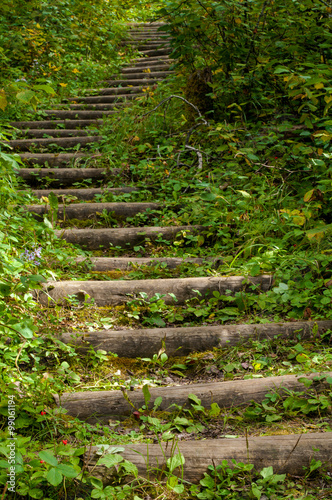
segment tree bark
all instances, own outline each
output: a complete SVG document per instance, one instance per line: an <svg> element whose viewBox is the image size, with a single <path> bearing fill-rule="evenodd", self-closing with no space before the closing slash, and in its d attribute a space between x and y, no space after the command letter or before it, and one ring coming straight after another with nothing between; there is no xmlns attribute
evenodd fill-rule
<svg viewBox="0 0 332 500"><path fill-rule="evenodd" d="M196 297L210 297L214 291L223 294L228 290L234 293L241 290L248 290L251 285L260 286L261 291L267 291L272 285L273 277L268 274L255 277L232 276L223 278L213 277L166 279L129 280L99 281L74 281L48 282L44 287L44 291L39 292L39 301L44 305L53 305L57 303L68 304L65 298L69 295L74 296L82 303L94 301L95 305L100 306L115 305L124 303L143 292L147 294L147 300L156 294L167 294L164 298L165 303L182 305L187 300ZM174 300L170 294L174 294L177 300Z"/></svg>
<svg viewBox="0 0 332 500"><path fill-rule="evenodd" d="M304 384L300 382L298 378L314 379L320 374L275 376L264 378L193 384L178 386L148 388L151 395L151 406L157 397L161 397L162 401L157 411L174 411L174 405L190 407L189 395L193 394L201 400L202 406L209 407L213 403L217 403L220 408L231 408L241 405L248 405L251 401L260 402L265 399L267 392L275 390L283 394L285 390L306 391ZM141 408L145 403L143 392L140 390L129 392L128 396L133 406L130 405L120 389L112 391L86 391L71 393L65 393L60 396L53 395L57 405L67 410L70 415L91 423L102 422L107 423L110 418L128 416L136 409ZM314 382L313 385L318 392L330 384L322 382ZM323 375L331 376L332 372L328 372Z"/></svg>
<svg viewBox="0 0 332 500"><path fill-rule="evenodd" d="M190 441L182 441L157 444L140 444L134 443L124 446L124 451L118 452L123 458L135 464L138 469L139 476L161 477L162 470L166 470L166 459L181 452L185 459L183 467L183 479L197 484L203 476L209 466L217 466L227 459L229 467L234 468L233 460L247 464L253 464L257 471L269 466L273 466L273 472L279 474L283 473L296 476L303 476L310 465L311 459L320 460L328 471L332 471L332 432L266 436L259 437L214 439ZM116 475L116 471L101 465L94 467L100 456L95 453L101 450L94 446L85 453L85 460L92 475L99 478L106 484ZM180 466L172 472L181 478L182 470Z"/></svg>
<svg viewBox="0 0 332 500"><path fill-rule="evenodd" d="M95 349L100 349L117 354L120 357L132 358L139 357L151 357L158 352L164 343L167 356L184 356L194 352L201 352L217 348L243 344L250 338L257 340L264 339L272 339L276 336L283 338L292 338L300 334L302 338L311 338L313 326L317 325L318 329L317 334L319 335L332 327L332 321L322 321L314 322L305 321L299 322L260 324L249 324L172 328L159 328L128 330L104 330L85 333L69 332L62 334L60 338L62 342L74 345L85 351L91 346Z"/></svg>

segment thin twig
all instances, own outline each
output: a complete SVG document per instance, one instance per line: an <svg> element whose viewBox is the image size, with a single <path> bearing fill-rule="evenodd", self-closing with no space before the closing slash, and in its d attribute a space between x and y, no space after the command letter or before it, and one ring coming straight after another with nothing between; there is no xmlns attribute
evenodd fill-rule
<svg viewBox="0 0 332 500"><path fill-rule="evenodd" d="M255 38L256 38L258 32L258 28L260 23L260 21L264 13L266 7L268 3L268 1L265 1L263 5L258 19L254 29L253 31L254 33L249 50L245 63L244 67L246 68L252 51L254 47Z"/></svg>
<svg viewBox="0 0 332 500"><path fill-rule="evenodd" d="M181 96L176 95L172 95L164 99L155 107L154 108L143 115L142 114L142 118L148 115L156 110L162 105L166 102L170 101L172 98L176 98L181 100L183 101L195 109L198 114L200 119L202 119L203 123L206 125L208 125L208 123L203 116L197 106L196 106Z"/></svg>

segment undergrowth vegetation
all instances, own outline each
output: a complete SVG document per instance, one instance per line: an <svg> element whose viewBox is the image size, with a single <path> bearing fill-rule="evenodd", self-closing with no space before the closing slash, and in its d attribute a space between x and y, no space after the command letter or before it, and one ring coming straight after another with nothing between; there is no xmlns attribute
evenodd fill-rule
<svg viewBox="0 0 332 500"><path fill-rule="evenodd" d="M212 437L301 432L305 426L331 432L331 377L327 377L324 392L290 391L286 394L269 393L262 402L225 412L216 405L207 408L192 394L192 406L158 413L159 401L149 402L149 387L168 382L246 379L332 370L331 333L309 339L252 341L245 345L171 358L163 347L154 356L137 360L121 359L100 349L83 352L59 340L61 332L142 328L331 319L332 280L331 271L331 137L331 7L323 1L225 2L164 1L155 5L154 18L167 22L163 29L172 35L176 74L160 85L147 87L144 96L105 120L101 132L104 140L92 149L94 166L107 168L110 188L132 183L140 189L134 193L98 195L95 201L151 201L160 203L160 208L120 219L107 211L89 221L57 221L55 195L41 201L24 192L16 170L24 165L8 148L6 139L12 134L9 119L30 118L65 97L91 86L118 70L135 53L119 43L126 33L126 20L145 20L151 13L140 5L68 0L45 2L4 0L0 7L0 112L3 119L0 140L0 336L1 360L0 480L3 498L59 498L144 499L152 498L247 499L302 499L331 498L331 477L314 458L301 481L273 473L271 466L254 472L251 465L241 463L210 468L198 485L186 485L172 473L183 466L183 457L176 454L168 461L167 482L139 479L134 465L120 457L123 443L177 441L179 433L204 439L207 427ZM197 296L180 306L166 302L163 293L149 298L142 293L128 298L127 305L101 309L70 297L66 305L44 310L34 299L46 280L100 280L213 276L254 276L273 274L273 286L265 293L253 285L243 292ZM133 265L126 272L95 273L90 265L74 266L75 258L87 254L55 237L53 229L69 225L79 227L126 227L199 225L199 232L180 231L174 241L142 239L142 243L131 248L96 249L95 256L164 257L202 257L202 264L184 264L172 271L159 263L143 267ZM54 406L53 395L67 391L116 389L129 390L143 388L147 403L124 421L110 421L108 425L89 425L64 413ZM101 446L99 464L118 471L111 485L105 487L84 464L82 457L91 444ZM7 444L9 433L16 432L16 495L6 489L9 450ZM50 213L40 222L27 212L24 205L34 202L48 204ZM8 430L8 399L15 398L15 429ZM111 176L111 168L122 168L122 176ZM103 446L111 443L117 446L103 453ZM62 201L67 205L78 200L71 197Z"/></svg>

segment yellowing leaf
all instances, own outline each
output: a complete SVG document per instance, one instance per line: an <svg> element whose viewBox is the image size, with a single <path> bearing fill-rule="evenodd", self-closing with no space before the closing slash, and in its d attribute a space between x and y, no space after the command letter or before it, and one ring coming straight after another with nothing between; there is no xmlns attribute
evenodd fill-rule
<svg viewBox="0 0 332 500"><path fill-rule="evenodd" d="M236 24L241 24L241 22L242 22L240 18L236 18L235 21Z"/></svg>
<svg viewBox="0 0 332 500"><path fill-rule="evenodd" d="M305 202L308 202L312 200L314 191L316 190L314 189L311 190L306 193L305 192L304 198L303 198Z"/></svg>
<svg viewBox="0 0 332 500"><path fill-rule="evenodd" d="M133 141L138 141L141 139L137 136L134 136Z"/></svg>
<svg viewBox="0 0 332 500"><path fill-rule="evenodd" d="M7 105L7 100L5 92L3 89L0 89L0 108L3 112L4 111Z"/></svg>
<svg viewBox="0 0 332 500"><path fill-rule="evenodd" d="M316 89L319 89L324 88L324 84L322 83L318 83L314 85L315 90Z"/></svg>
<svg viewBox="0 0 332 500"><path fill-rule="evenodd" d="M80 73L80 71L76 68L75 68L71 71L76 74L76 73Z"/></svg>
<svg viewBox="0 0 332 500"><path fill-rule="evenodd" d="M69 84L62 83L58 84L63 87L65 87Z"/></svg>

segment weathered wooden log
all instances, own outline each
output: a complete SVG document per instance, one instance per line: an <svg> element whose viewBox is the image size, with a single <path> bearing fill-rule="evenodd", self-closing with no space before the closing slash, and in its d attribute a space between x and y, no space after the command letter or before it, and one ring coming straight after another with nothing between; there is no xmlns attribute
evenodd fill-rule
<svg viewBox="0 0 332 500"><path fill-rule="evenodd" d="M104 111L82 110L44 110L43 113L49 116L54 117L57 119L74 119L76 118L80 120L85 119L101 118L104 116L115 114L119 111L115 110Z"/></svg>
<svg viewBox="0 0 332 500"><path fill-rule="evenodd" d="M92 125L98 126L102 126L104 122L101 118L100 120L51 120L29 121L21 121L11 122L10 125L19 129L42 129L46 128L53 129L60 125L66 129L74 129L77 127L86 127Z"/></svg>
<svg viewBox="0 0 332 500"><path fill-rule="evenodd" d="M167 268L173 269L184 263L202 264L204 262L222 263L222 259L209 257L204 258L187 258L163 257L159 258L149 257L142 258L134 257L93 257L90 259L83 257L78 257L75 261L79 264L86 262L86 268L90 270L102 272L114 269L129 270L139 266L153 265L159 263L166 265Z"/></svg>
<svg viewBox="0 0 332 500"><path fill-rule="evenodd" d="M152 77L149 76L149 73L144 73L143 77L139 79L121 79L123 78L109 80L105 80L101 82L99 82L100 86L102 84L106 84L113 87L101 88L99 92L101 94L108 90L108 88L112 88L116 86L126 87L127 86L139 85L146 86L151 84L155 84L160 81L162 81L162 78Z"/></svg>
<svg viewBox="0 0 332 500"><path fill-rule="evenodd" d="M48 146L53 144L57 145L61 147L68 148L73 147L79 144L86 147L88 145L92 143L101 141L103 138L103 136L95 136L77 137L46 138L24 139L20 139L8 141L8 144L12 147L22 150L28 150L32 146L38 146L43 147Z"/></svg>
<svg viewBox="0 0 332 500"><path fill-rule="evenodd" d="M101 248L109 248L113 246L120 246L126 248L130 248L137 245L143 244L148 237L151 241L155 241L161 235L163 239L170 240L174 239L179 232L184 231L193 234L203 230L203 226L172 226L156 227L122 228L84 229L73 229L61 231L55 231L55 234L60 238L64 239L68 242L79 245L89 250L97 250Z"/></svg>
<svg viewBox="0 0 332 500"><path fill-rule="evenodd" d="M144 76L148 74L150 79L159 78L164 78L170 75L175 72L169 71L153 71L149 72L146 72L148 73L142 72L132 73L128 74L128 78L132 79L133 80L138 80L142 78L144 78ZM127 76L127 73L122 73L121 76L124 80Z"/></svg>
<svg viewBox="0 0 332 500"><path fill-rule="evenodd" d="M49 167L62 166L66 165L73 164L89 157L88 154L80 153L20 153L20 157L24 162L32 165L36 164L41 165L47 163Z"/></svg>
<svg viewBox="0 0 332 500"><path fill-rule="evenodd" d="M317 331L315 335L319 335L332 328L332 321L321 321L315 322L304 321L298 322L259 324L248 324L193 327L140 329L132 330L106 330L83 333L69 332L61 334L61 340L65 343L69 343L76 346L82 350L87 350L91 345L95 350L100 349L114 353L121 357L133 358L138 357L152 357L164 345L168 356L184 356L194 352L201 352L217 348L243 344L250 338L257 340L266 339L273 339L277 336L284 339L294 338L299 335L303 338L311 338L313 329L317 324Z"/></svg>
<svg viewBox="0 0 332 500"><path fill-rule="evenodd" d="M67 296L74 296L81 302L90 302L94 299L94 304L98 306L119 305L144 292L149 299L156 294L167 294L164 298L166 304L175 304L182 305L189 299L196 297L210 297L216 291L223 294L228 290L234 293L243 290L248 290L251 285L259 286L261 290L266 291L271 287L273 280L272 275L262 275L255 277L246 277L240 276L220 278L216 277L202 277L194 278L133 280L97 281L72 281L50 282L44 285L44 289L39 294L39 301L44 305L67 304ZM175 296L177 300L174 300L171 294Z"/></svg>
<svg viewBox="0 0 332 500"><path fill-rule="evenodd" d="M141 86L135 86L133 87L124 88L118 87L107 89L109 91L108 94L116 96L121 95L125 95L132 94L137 92L141 92L142 88ZM69 102L73 101L80 102L91 102L88 100L92 99L99 98L101 94L97 94L99 95L89 96L90 95L84 96L80 96L68 98ZM99 92L98 90L95 92ZM90 101L93 102L95 101Z"/></svg>
<svg viewBox="0 0 332 500"><path fill-rule="evenodd" d="M77 103L89 104L108 103L112 103L120 99L133 99L142 95L143 91L130 94L129 93L125 94L100 95L97 96L79 97L71 100L78 102Z"/></svg>
<svg viewBox="0 0 332 500"><path fill-rule="evenodd" d="M242 405L248 405L251 401L260 402L264 400L268 392L272 390L278 391L279 395L289 391L307 391L305 385L299 379L315 380L321 374L316 373L312 374L276 376L264 378L205 383L175 386L148 388L151 395L151 408L156 398L163 398L157 411L174 411L174 405L191 407L189 395L193 394L201 400L202 406L209 408L212 403L217 403L220 408L231 408ZM71 393L65 393L60 396L54 395L55 402L58 406L67 410L70 415L91 423L99 421L106 422L113 417L130 415L134 408L138 409L145 405L143 390L131 391L127 395L132 404L131 406L120 389L113 391L86 391ZM313 381L315 390L320 391L330 385L323 381ZM321 375L332 376L332 371Z"/></svg>
<svg viewBox="0 0 332 500"><path fill-rule="evenodd" d="M246 438L231 438L188 441L178 441L175 446L173 442L157 444L144 444L132 443L124 446L124 451L118 452L123 458L137 465L139 476L160 477L161 471L167 470L166 460L180 452L186 460L183 466L183 479L192 483L198 483L202 478L208 467L221 465L223 460L227 460L229 467L234 468L233 460L247 464L253 464L257 472L266 467L273 466L273 473L295 476L303 476L307 471L313 458L322 462L327 471L332 471L332 432L265 436L260 437L250 436ZM95 466L100 456L100 447L93 446L86 452L85 457L88 469L92 475L99 478L106 484L114 479L117 472L102 465ZM182 477L182 467L177 467L172 474ZM113 449L111 445L109 452Z"/></svg>
<svg viewBox="0 0 332 500"><path fill-rule="evenodd" d="M40 183L44 178L48 178L49 182L54 186L61 185L71 185L76 182L88 179L92 179L93 181L107 179L107 173L105 169L83 168L45 168L41 169L33 168L28 168L26 169L21 169L16 173L27 182L32 185ZM117 175L121 170L117 171L114 173L114 169L111 174Z"/></svg>
<svg viewBox="0 0 332 500"><path fill-rule="evenodd" d="M30 129L26 128L21 130L21 135L24 135L25 137L42 138L46 135L53 137L76 137L96 135L99 131L90 130L90 129L86 130L68 129L55 129L57 128L49 129Z"/></svg>
<svg viewBox="0 0 332 500"><path fill-rule="evenodd" d="M109 213L113 212L117 216L132 216L147 210L157 210L161 205L154 203L130 202L121 203L106 202L104 203L75 203L67 205L68 206L59 205L57 213L58 217L62 220L67 219L74 219L84 220L92 217L96 217L98 212L100 214L104 211ZM27 210L33 213L35 217L39 219L48 213L50 209L49 205L27 205Z"/></svg>
<svg viewBox="0 0 332 500"><path fill-rule="evenodd" d="M71 196L75 197L80 200L93 200L96 195L100 195L128 193L134 192L140 189L133 187L119 187L117 188L92 188L70 189L71 188L63 189L54 189L50 188L46 189L35 189L31 190L32 194L38 198L44 197L48 197L51 192L60 200L64 197ZM104 173L102 177L105 177Z"/></svg>
<svg viewBox="0 0 332 500"><path fill-rule="evenodd" d="M152 72L159 71L167 71L169 67L169 63L165 64L161 64L153 66L149 66L148 62L147 64L128 68L123 68L122 73L123 74L127 74L129 75L133 73L137 73L139 71L143 71L143 72L147 71L149 72L154 71Z"/></svg>

